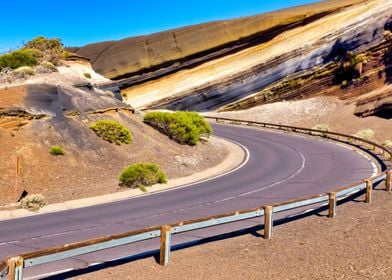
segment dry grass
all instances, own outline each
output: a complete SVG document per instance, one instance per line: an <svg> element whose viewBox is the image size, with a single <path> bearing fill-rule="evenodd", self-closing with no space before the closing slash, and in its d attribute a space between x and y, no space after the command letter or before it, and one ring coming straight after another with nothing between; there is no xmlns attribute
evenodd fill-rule
<svg viewBox="0 0 392 280"><path fill-rule="evenodd" d="M45 197L41 194L29 194L21 200L21 204L22 208L26 209L30 211L36 212L41 208L46 205L46 201Z"/></svg>

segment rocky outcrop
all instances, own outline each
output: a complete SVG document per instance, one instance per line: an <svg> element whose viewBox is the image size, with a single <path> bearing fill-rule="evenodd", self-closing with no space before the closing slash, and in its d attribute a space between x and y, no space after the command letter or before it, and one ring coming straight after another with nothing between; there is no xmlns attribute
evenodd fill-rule
<svg viewBox="0 0 392 280"><path fill-rule="evenodd" d="M53 117L77 113L80 114L93 112L97 110L103 110L109 108L128 108L131 112L133 109L116 99L92 87L88 84L83 84L78 87L66 86L59 86L47 84L34 84L26 86L26 94L21 102L14 104L9 110L19 111L19 110L27 112L33 115L43 115ZM4 98L6 97L8 90L3 90L2 94Z"/></svg>
<svg viewBox="0 0 392 280"><path fill-rule="evenodd" d="M362 99L358 104L365 104L372 101L374 96L379 97L385 97L385 94L392 94L392 90L384 86L390 82L390 77L389 73L392 66L391 60L386 58L391 57L392 39L388 37L388 33L386 33L385 39L380 43L373 47L364 51L354 54L347 54L346 58L342 61L329 63L315 68L290 75L276 82L269 85L258 92L234 102L228 104L219 108L219 111L229 111L242 110L261 105L286 100L301 99L323 95L337 96L343 100L350 100L357 104L357 97ZM350 65L357 72L351 73L347 71L342 72L344 65ZM371 92L372 99L361 97ZM358 64L351 65L353 62Z"/></svg>
<svg viewBox="0 0 392 280"><path fill-rule="evenodd" d="M376 96L372 98L362 100L358 102L354 114L361 117L376 116L387 119L392 119L392 88L390 88L385 94Z"/></svg>
<svg viewBox="0 0 392 280"><path fill-rule="evenodd" d="M110 41L92 44L79 48L72 48L71 50L81 56L90 58L94 68L97 72L113 79L132 78L126 81L128 85L164 75L182 69L192 67L206 61L226 55L269 40L284 31L310 22L342 8L365 0L333 0L260 15L232 20L218 21L182 28L167 31L145 36L127 38L119 41Z"/></svg>
<svg viewBox="0 0 392 280"><path fill-rule="evenodd" d="M267 42L245 50L204 64L192 69L182 71L169 76L124 90L127 95L127 102L138 108L165 108L177 110L185 109L203 111L217 109L223 105L256 93L268 85L292 74L324 65L339 59L343 55L348 52L359 52L367 49L381 42L384 37L384 32L392 17L392 1L372 1L345 9L337 13L329 15L314 22L286 31Z"/></svg>

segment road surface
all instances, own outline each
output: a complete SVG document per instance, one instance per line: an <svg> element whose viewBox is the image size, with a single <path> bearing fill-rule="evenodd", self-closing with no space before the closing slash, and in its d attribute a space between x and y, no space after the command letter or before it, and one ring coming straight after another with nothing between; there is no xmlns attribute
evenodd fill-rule
<svg viewBox="0 0 392 280"><path fill-rule="evenodd" d="M120 233L149 226L171 223L238 210L251 208L276 202L321 193L359 181L372 175L374 168L367 158L345 147L317 139L243 127L215 124L214 129L215 135L240 143L249 150L249 159L243 167L222 177L183 188L107 204L72 210L35 216L0 222L0 259L4 260L6 256L74 242L110 234ZM24 273L25 278L41 278L47 273L63 271L69 269L81 268L102 262L159 248L159 240L156 239L108 250L45 265L26 269ZM253 220L180 234L173 237L173 245L199 239L248 226L254 226L263 220Z"/></svg>

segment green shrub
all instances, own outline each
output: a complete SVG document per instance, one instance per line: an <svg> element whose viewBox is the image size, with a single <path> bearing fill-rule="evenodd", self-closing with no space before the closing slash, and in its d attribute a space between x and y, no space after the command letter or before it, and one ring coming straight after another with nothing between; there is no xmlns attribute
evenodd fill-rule
<svg viewBox="0 0 392 280"><path fill-rule="evenodd" d="M165 174L162 172L156 164L143 163L140 163L129 166L123 170L119 177L119 182L120 180L121 185L126 186L132 188L139 188L143 191L143 186L150 186L157 183L166 183L167 181Z"/></svg>
<svg viewBox="0 0 392 280"><path fill-rule="evenodd" d="M328 125L326 124L318 124L314 126L310 129L317 130L328 132L330 130ZM312 132L313 135L316 135L324 137L328 134L320 132L319 132Z"/></svg>
<svg viewBox="0 0 392 280"><path fill-rule="evenodd" d="M40 36L26 43L23 48L0 56L0 69L7 68L15 69L24 66L35 66L44 61L50 62L55 65L58 65L60 59L65 58L65 54L61 40L56 38L50 39Z"/></svg>
<svg viewBox="0 0 392 280"><path fill-rule="evenodd" d="M65 153L62 147L58 146L52 146L50 149L50 154L53 155L57 156L58 155L65 155Z"/></svg>
<svg viewBox="0 0 392 280"><path fill-rule="evenodd" d="M86 72L82 74L84 75L84 77L88 79L91 79L91 74Z"/></svg>
<svg viewBox="0 0 392 280"><path fill-rule="evenodd" d="M54 65L58 65L60 59L64 59L65 57L65 52L61 40L57 38L53 38L51 39L41 36L39 36L26 43L23 48L34 49L40 51L42 54L42 60L40 61L48 61L54 64Z"/></svg>
<svg viewBox="0 0 392 280"><path fill-rule="evenodd" d="M368 140L374 137L375 134L373 130L369 129L363 129L365 130L361 130L357 132L354 136L367 140Z"/></svg>
<svg viewBox="0 0 392 280"><path fill-rule="evenodd" d="M125 127L116 121L112 120L102 120L98 121L90 127L96 134L97 135L106 141L117 144L117 145L126 144L130 144L132 140L132 136L130 131Z"/></svg>
<svg viewBox="0 0 392 280"><path fill-rule="evenodd" d="M20 200L22 208L27 209L27 210L36 212L37 211L45 205L46 205L46 201L45 197L41 194L30 194Z"/></svg>
<svg viewBox="0 0 392 280"><path fill-rule="evenodd" d="M177 112L173 113L159 112L150 112L144 116L144 121L161 132L167 135L172 139L182 144L195 145L200 138L201 134L209 135L212 133L212 129L209 123L201 116L197 113L193 112Z"/></svg>
<svg viewBox="0 0 392 280"><path fill-rule="evenodd" d="M40 53L35 50L29 49L20 49L22 50L18 50L2 55L0 55L0 69L7 68L16 69L23 66L34 66L38 64L39 62L39 54Z"/></svg>

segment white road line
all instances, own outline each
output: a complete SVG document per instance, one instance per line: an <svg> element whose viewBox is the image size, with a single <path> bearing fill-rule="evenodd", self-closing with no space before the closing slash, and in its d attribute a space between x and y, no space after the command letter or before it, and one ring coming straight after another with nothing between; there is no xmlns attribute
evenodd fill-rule
<svg viewBox="0 0 392 280"><path fill-rule="evenodd" d="M339 143L332 141L327 141L329 142L339 146L357 153L358 154L365 158L369 161L373 168L373 172L371 176L372 177L373 177L379 173L379 170L376 164L375 164L373 159L371 158L366 154L365 153L344 144Z"/></svg>
<svg viewBox="0 0 392 280"><path fill-rule="evenodd" d="M301 156L302 162L301 167L293 174L289 177L285 179L274 183L263 187L258 189L254 190L238 195L238 197L240 197L255 193L275 186L285 182L293 178L303 171L302 170L305 168L306 162L306 160L303 154L302 153L297 151L300 156Z"/></svg>
<svg viewBox="0 0 392 280"><path fill-rule="evenodd" d="M205 179L187 184L182 185L180 186L162 190L143 194L128 198L120 199L113 202L110 203L112 203L125 200L130 200L142 197L171 191L180 189L198 184L206 182L225 176L238 170L247 164L250 158L250 153L248 149L243 145L233 140L220 137L214 135L214 137L223 139L227 141L231 142L239 146L244 150L245 154L245 158L243 162L240 165L233 169L218 175Z"/></svg>

